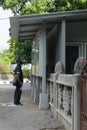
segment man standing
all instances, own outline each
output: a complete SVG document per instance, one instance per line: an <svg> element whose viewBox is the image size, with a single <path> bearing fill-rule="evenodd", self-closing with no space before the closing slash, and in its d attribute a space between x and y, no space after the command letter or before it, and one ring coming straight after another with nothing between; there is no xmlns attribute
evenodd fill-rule
<svg viewBox="0 0 87 130"><path fill-rule="evenodd" d="M23 73L21 68L22 64L22 61L19 57L16 62L17 64L17 65L14 71L14 76L17 78L18 82L16 86L16 88L14 94L14 104L17 105L22 105L20 101L22 92L23 78Z"/></svg>

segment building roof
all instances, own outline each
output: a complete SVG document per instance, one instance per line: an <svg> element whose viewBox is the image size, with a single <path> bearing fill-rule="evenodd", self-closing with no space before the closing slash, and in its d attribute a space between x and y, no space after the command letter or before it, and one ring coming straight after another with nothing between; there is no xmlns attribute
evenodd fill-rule
<svg viewBox="0 0 87 130"><path fill-rule="evenodd" d="M19 16L10 17L10 18L11 34L13 39L16 40L30 40L34 39L34 38L36 34L39 30L41 27L43 22L46 21L46 31L49 32L55 24L59 22L64 19L68 21L79 20L83 20L87 18L87 10L78 10L74 11L70 11L58 12L53 13L39 14L28 15L24 16L25 15Z"/></svg>

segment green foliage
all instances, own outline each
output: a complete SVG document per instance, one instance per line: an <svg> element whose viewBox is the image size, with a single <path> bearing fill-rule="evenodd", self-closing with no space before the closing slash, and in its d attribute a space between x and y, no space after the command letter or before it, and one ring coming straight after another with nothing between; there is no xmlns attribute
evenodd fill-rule
<svg viewBox="0 0 87 130"><path fill-rule="evenodd" d="M5 9L11 9L11 11L12 11L14 15L20 14L24 15L22 14L33 14L42 13L46 13L51 7L52 9L54 5L53 4L54 0L1 0L0 2L0 6L1 6Z"/></svg>
<svg viewBox="0 0 87 130"><path fill-rule="evenodd" d="M87 0L54 0L53 4L54 6L48 10L50 11L48 12L53 12L56 11L54 12L62 11L75 10L86 9L87 7Z"/></svg>
<svg viewBox="0 0 87 130"><path fill-rule="evenodd" d="M31 61L31 48L32 42L30 41L22 41L24 42L20 41L15 41L12 39L11 38L8 42L10 46L9 52L10 50L10 55L11 63L15 63L15 62L18 57L22 57L20 58L22 59L24 63L30 63Z"/></svg>
<svg viewBox="0 0 87 130"><path fill-rule="evenodd" d="M25 6L25 8L23 8L23 11L22 9L20 14L23 14L21 15L26 14L39 14L46 13L49 8L53 6L53 2L54 0L49 1L51 0L31 0L30 3Z"/></svg>
<svg viewBox="0 0 87 130"><path fill-rule="evenodd" d="M29 0L0 0L0 6L2 6L4 10L5 9L11 9L11 11L12 11L14 15L21 13L20 12L24 7Z"/></svg>
<svg viewBox="0 0 87 130"><path fill-rule="evenodd" d="M6 50L1 53L0 54L0 63L10 63L11 61L10 57L10 53L9 50Z"/></svg>
<svg viewBox="0 0 87 130"><path fill-rule="evenodd" d="M29 74L29 70L27 69L23 69L23 74L24 78L28 78Z"/></svg>
<svg viewBox="0 0 87 130"><path fill-rule="evenodd" d="M11 70L7 71L0 71L0 74L3 75L13 75L13 71L9 71Z"/></svg>
<svg viewBox="0 0 87 130"><path fill-rule="evenodd" d="M87 0L0 0L0 6L1 6L5 9L11 9L11 11L12 11L14 15L19 14L23 15L24 14L34 14L41 13L52 12L56 11L54 12L61 11L73 10L80 9L86 9L87 7Z"/></svg>

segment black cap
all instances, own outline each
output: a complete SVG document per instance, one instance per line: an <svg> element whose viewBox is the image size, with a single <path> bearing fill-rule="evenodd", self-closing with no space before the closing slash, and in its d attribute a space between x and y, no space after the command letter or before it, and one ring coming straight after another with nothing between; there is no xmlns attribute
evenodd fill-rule
<svg viewBox="0 0 87 130"><path fill-rule="evenodd" d="M23 64L22 60L19 58L16 60L17 65L18 64Z"/></svg>

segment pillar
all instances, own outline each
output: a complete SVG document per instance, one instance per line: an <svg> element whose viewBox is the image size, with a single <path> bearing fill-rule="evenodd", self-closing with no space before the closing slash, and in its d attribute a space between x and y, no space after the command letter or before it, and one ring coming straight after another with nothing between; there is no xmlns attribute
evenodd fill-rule
<svg viewBox="0 0 87 130"><path fill-rule="evenodd" d="M42 28L42 32L41 30L42 35L41 39L42 37L42 60L43 58L42 63L42 93L40 93L39 100L39 109L48 109L48 95L46 93L46 21L43 21Z"/></svg>

